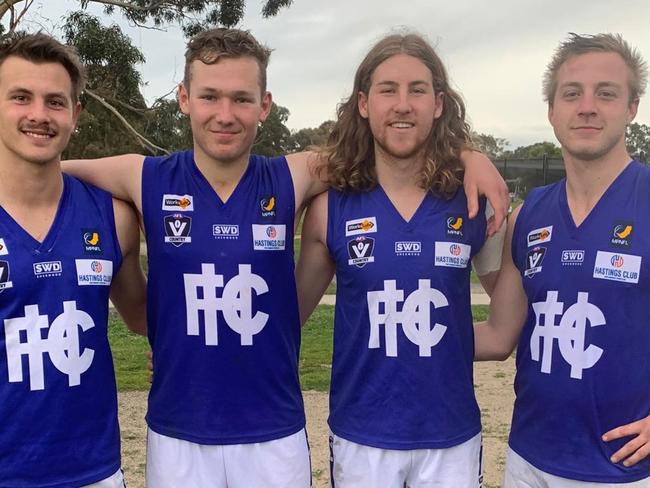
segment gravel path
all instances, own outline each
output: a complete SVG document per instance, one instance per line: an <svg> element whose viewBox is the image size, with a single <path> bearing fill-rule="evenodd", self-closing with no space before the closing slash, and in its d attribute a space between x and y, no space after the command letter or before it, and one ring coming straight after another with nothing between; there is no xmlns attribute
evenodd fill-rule
<svg viewBox="0 0 650 488"><path fill-rule="evenodd" d="M493 362L475 364L475 386L477 398L482 411L484 454L484 488L495 488L501 485L507 440L514 397L512 386L514 371L514 359L500 363ZM145 445L146 429L144 418L147 392L126 392L119 395L120 419L122 438L123 466L129 488L144 488ZM329 488L329 459L327 417L327 393L308 391L304 393L307 419L307 427L311 450L314 488Z"/></svg>

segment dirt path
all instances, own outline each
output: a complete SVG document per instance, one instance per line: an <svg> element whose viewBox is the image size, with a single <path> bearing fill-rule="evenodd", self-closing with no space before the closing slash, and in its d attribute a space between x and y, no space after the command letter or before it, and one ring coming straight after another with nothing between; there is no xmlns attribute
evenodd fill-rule
<svg viewBox="0 0 650 488"><path fill-rule="evenodd" d="M475 368L475 377L476 393L482 413L484 444L484 488L495 488L501 486L507 439L514 396L512 389L514 362L512 358L503 363L489 363L477 364ZM129 488L144 488L144 470L146 429L144 419L147 392L129 392L119 394L120 420L122 432L123 467L125 471ZM329 459L327 417L327 393L308 391L304 393L307 419L307 427L311 449L314 488L329 488Z"/></svg>

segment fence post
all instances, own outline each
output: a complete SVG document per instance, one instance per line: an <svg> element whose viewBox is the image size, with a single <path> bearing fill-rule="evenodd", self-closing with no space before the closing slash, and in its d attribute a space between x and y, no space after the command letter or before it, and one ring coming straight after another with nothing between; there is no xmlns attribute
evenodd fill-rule
<svg viewBox="0 0 650 488"><path fill-rule="evenodd" d="M548 162L548 161L546 152L545 154L544 152L542 164L543 176L543 185L547 185Z"/></svg>

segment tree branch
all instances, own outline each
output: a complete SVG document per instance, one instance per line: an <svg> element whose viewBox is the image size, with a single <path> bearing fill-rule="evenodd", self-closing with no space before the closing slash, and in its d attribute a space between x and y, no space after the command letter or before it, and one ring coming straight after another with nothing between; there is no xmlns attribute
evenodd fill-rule
<svg viewBox="0 0 650 488"><path fill-rule="evenodd" d="M13 31L18 24L27 12L34 2L34 0L28 0L22 10L18 15L14 22L13 18L14 16L14 10L12 6L12 21L10 29Z"/></svg>
<svg viewBox="0 0 650 488"><path fill-rule="evenodd" d="M100 96L94 93L92 90L86 89L85 93L97 101L114 115L115 115L130 133L135 136L140 144L147 150L153 152L159 151L165 154L169 155L170 151L156 145L147 139L136 130L117 110Z"/></svg>
<svg viewBox="0 0 650 488"><path fill-rule="evenodd" d="M155 9L160 7L169 2L165 0L157 1L150 5L146 6L140 6L131 4L131 3L118 0L88 0L94 3L98 3L115 6L129 10L145 12L151 11Z"/></svg>
<svg viewBox="0 0 650 488"><path fill-rule="evenodd" d="M25 0L3 0L0 4L0 20L9 10L13 10L13 6L18 3Z"/></svg>

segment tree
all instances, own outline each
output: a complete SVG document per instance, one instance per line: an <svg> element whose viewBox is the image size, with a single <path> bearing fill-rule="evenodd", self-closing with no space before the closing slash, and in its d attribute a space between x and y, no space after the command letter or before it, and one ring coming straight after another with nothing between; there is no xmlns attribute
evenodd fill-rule
<svg viewBox="0 0 650 488"><path fill-rule="evenodd" d="M80 117L75 135L66 152L65 157L88 158L99 157L115 153L134 152L159 153L162 149L148 139L143 130L144 115L148 110L140 89L142 82L140 74L135 65L144 61L144 57L117 25L105 27L94 17L81 12L75 12L68 17L63 28L65 41L76 48L85 67L88 80L86 89L82 99L84 110Z"/></svg>
<svg viewBox="0 0 650 488"><path fill-rule="evenodd" d="M471 134L472 140L478 150L485 154L492 159L498 159L503 158L507 151L506 149L510 142L503 138L498 138L488 134L472 132Z"/></svg>
<svg viewBox="0 0 650 488"><path fill-rule="evenodd" d="M335 121L329 120L324 122L318 128L304 128L297 131L291 135L291 150L296 152L306 150L313 146L322 146L327 142Z"/></svg>
<svg viewBox="0 0 650 488"><path fill-rule="evenodd" d="M63 29L65 40L77 48L88 71L89 79L88 87L83 96L84 111L80 117L76 133L65 153L66 157L95 157L124 152L144 152L148 154L159 154L190 145L192 140L187 118L180 114L176 101L160 98L148 107L140 90L143 81L135 66L144 61L144 56L116 24L106 28L96 17L78 11L68 16ZM218 26L232 27L242 20L246 0L68 0L83 10L91 4L103 4L105 14L110 15L118 9L135 25L161 27L174 23L179 24L187 36L193 35L199 31ZM22 19L34 4L34 0L1 0L0 5L0 19L8 20L9 32L16 31ZM262 16L267 17L276 15L280 9L291 5L294 0L265 0L262 5ZM266 142L263 150L275 151L273 144ZM275 143L278 147L288 143L280 141ZM5 29L0 23L0 34Z"/></svg>
<svg viewBox="0 0 650 488"><path fill-rule="evenodd" d="M507 153L503 156L510 158L533 159L539 159L545 156L549 158L561 158L562 156L560 148L552 142L544 141L525 146L521 146L514 150Z"/></svg>
<svg viewBox="0 0 650 488"><path fill-rule="evenodd" d="M267 156L275 156L284 154L291 151L289 147L291 134L285 124L288 120L290 113L288 109L273 103L268 117L258 130L256 140L252 150L253 153Z"/></svg>
<svg viewBox="0 0 650 488"><path fill-rule="evenodd" d="M111 15L118 9L124 14L129 21L136 25L143 26L149 23L156 27L160 27L174 23L180 24L186 35L190 36L203 29L220 25L230 27L237 25L243 18L246 0L70 0L70 3L77 3L80 9L85 10L90 3L104 5L104 14ZM9 14L9 30L13 32L35 0L1 0L0 5L0 19ZM262 7L262 15L266 18L276 15L280 9L290 6L294 0L266 0Z"/></svg>
<svg viewBox="0 0 650 488"><path fill-rule="evenodd" d="M643 124L635 123L630 124L627 128L626 137L626 146L628 151L631 155L647 162L650 155L650 126Z"/></svg>

